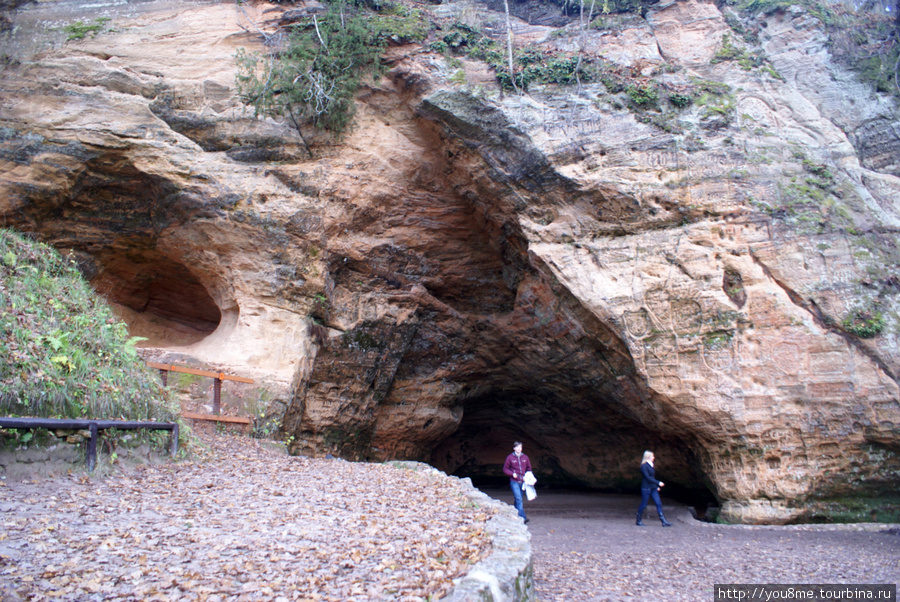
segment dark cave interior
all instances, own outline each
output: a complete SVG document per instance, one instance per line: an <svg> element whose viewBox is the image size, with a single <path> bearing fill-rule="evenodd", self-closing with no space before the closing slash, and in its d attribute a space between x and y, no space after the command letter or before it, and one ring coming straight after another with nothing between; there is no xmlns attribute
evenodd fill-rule
<svg viewBox="0 0 900 602"><path fill-rule="evenodd" d="M466 401L459 428L435 447L430 458L431 465L460 478L469 477L475 486L483 488L509 487L509 480L502 472L503 461L512 450L514 440L521 442L533 465L539 488L616 493L640 494L639 468L643 450L655 451L657 476L666 483L663 494L695 508L701 516L706 508L717 504L716 497L708 486L696 455L689 443L681 439L654 432L617 410L614 404L583 399L579 400L565 399L548 392L518 391L486 394Z"/></svg>

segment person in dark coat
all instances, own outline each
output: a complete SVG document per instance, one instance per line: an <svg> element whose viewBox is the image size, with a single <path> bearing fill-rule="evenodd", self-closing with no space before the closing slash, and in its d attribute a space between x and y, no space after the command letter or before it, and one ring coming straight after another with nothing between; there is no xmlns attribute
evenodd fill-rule
<svg viewBox="0 0 900 602"><path fill-rule="evenodd" d="M513 453L509 454L504 462L503 471L510 479L510 486L514 496L514 503L519 515L527 525L529 521L524 511L523 497L524 481L524 476L526 472L532 471L532 467L528 456L522 453L523 446L520 441L514 442Z"/></svg>
<svg viewBox="0 0 900 602"><path fill-rule="evenodd" d="M640 471L642 476L641 493L641 503L637 512L636 523L637 526L643 526L642 517L651 497L656 505L657 512L663 527L668 527L673 525L664 518L661 501L659 494L659 490L664 486L663 482L656 479L654 465L655 455L650 451L645 451L643 455Z"/></svg>

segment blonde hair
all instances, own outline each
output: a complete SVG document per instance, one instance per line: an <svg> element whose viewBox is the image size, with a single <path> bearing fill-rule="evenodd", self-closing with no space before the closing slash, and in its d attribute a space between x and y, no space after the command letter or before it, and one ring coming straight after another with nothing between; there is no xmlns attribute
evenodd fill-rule
<svg viewBox="0 0 900 602"><path fill-rule="evenodd" d="M646 450L643 454L642 460L641 463L645 463L650 462L651 458L653 458L654 455L652 451Z"/></svg>

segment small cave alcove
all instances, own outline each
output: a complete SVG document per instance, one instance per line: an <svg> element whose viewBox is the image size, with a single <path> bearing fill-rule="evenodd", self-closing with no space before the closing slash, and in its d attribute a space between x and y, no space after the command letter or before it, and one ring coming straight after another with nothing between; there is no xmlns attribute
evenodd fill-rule
<svg viewBox="0 0 900 602"><path fill-rule="evenodd" d="M693 446L677 436L653 431L615 407L617 402L564 396L552 391L507 391L484 394L463 403L463 417L457 430L434 447L429 463L448 474L470 478L477 488L507 488L509 479L502 473L502 466L515 441L521 441L533 465L539 488L598 492L639 494L640 482L639 468L643 450L655 451L657 475L666 482L664 495L692 507L698 517L703 518L708 508L717 506L716 498L709 488Z"/></svg>
<svg viewBox="0 0 900 602"><path fill-rule="evenodd" d="M131 335L146 338L145 346L185 346L201 341L217 329L222 319L222 312L204 285L184 264L158 253L145 252L117 256L102 262L98 273L91 281L92 286L110 302L119 318L127 323Z"/></svg>

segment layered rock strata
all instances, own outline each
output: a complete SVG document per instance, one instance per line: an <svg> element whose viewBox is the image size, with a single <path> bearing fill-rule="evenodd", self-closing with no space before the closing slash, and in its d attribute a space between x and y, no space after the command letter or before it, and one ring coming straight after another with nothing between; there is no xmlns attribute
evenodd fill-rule
<svg viewBox="0 0 900 602"><path fill-rule="evenodd" d="M581 32L543 15L533 25L516 21L516 39L556 52L583 51L669 87L706 99L681 109L637 110L603 83L532 88L527 95L500 94L477 62L455 63L418 45L390 48L388 74L359 92L354 129L342 140L306 135L313 156L289 124L254 118L236 97L234 55L238 48L260 49L258 30L275 31L283 5L144 2L102 9L116 27L85 40L68 42L46 25L71 5L21 7L4 51L12 58L0 84L0 223L28 232L76 255L92 283L113 302L155 358L180 357L257 376L287 405L282 425L294 453L335 454L354 459L425 458L445 471L476 476L495 475L514 438L524 441L542 482L597 487L631 487L642 449L655 449L660 471L674 487L712 490L729 521L776 522L831 516L848 494L876 505L900 480L900 369L897 232L900 220L897 107L831 62L817 20L799 9L773 13L757 24L770 68L749 70L715 59L730 28L715 4L689 0L654 4L643 17L621 17L610 30ZM482 6L462 2L436 6L437 19L482 23L498 17Z"/></svg>

